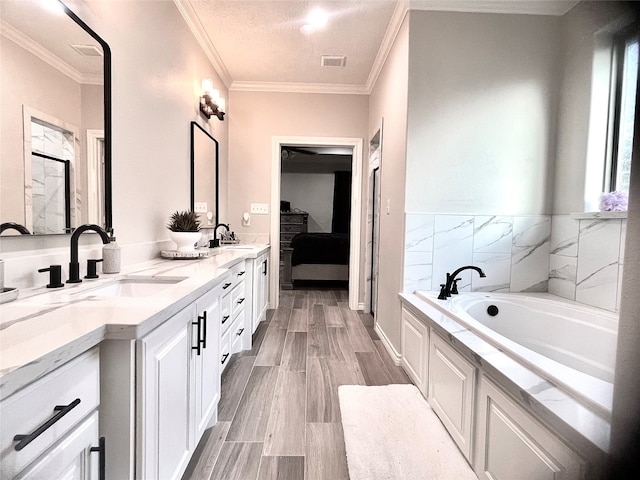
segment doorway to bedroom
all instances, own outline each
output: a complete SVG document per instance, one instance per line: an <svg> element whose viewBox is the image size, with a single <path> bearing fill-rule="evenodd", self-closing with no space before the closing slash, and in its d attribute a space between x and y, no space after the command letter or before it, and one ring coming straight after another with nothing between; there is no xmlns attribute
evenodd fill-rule
<svg viewBox="0 0 640 480"><path fill-rule="evenodd" d="M273 307L280 290L319 288L341 291L350 308L358 309L360 238L360 191L362 152L362 139L291 137L274 138L274 160L272 166L272 190L271 251L272 265L280 265L277 273L272 270L270 303Z"/></svg>

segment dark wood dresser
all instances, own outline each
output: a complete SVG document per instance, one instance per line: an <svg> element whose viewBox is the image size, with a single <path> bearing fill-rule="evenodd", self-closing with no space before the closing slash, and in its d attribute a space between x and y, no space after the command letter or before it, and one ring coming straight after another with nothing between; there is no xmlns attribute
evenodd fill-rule
<svg viewBox="0 0 640 480"><path fill-rule="evenodd" d="M291 241L296 234L301 233L306 233L308 226L308 213L304 212L281 212L280 227L280 284L282 289L292 289L293 287L291 276L291 268L290 264L286 269L285 261L291 262L291 255L283 255L283 249L290 250Z"/></svg>

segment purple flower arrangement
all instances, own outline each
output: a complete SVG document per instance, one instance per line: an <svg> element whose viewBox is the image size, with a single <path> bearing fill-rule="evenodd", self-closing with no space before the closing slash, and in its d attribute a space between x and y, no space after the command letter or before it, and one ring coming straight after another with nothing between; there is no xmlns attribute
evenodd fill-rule
<svg viewBox="0 0 640 480"><path fill-rule="evenodd" d="M620 212L627 211L628 207L628 192L614 191L609 193L602 193L600 197L600 204L599 202L600 211Z"/></svg>

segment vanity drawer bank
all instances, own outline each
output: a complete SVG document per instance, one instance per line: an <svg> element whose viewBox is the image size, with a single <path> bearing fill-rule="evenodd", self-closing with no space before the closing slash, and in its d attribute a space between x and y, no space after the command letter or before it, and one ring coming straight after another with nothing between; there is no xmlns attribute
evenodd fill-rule
<svg viewBox="0 0 640 480"><path fill-rule="evenodd" d="M241 338L240 348L250 348L253 323L261 312L253 309L254 289L262 286L252 278L256 263L270 248L257 245L240 248L220 247L208 258L197 260L154 260L130 266L117 276L103 275L98 279L52 291L43 287L22 290L17 301L0 306L0 406L4 418L5 408L25 408L24 402L14 401L36 387L45 389L41 397L46 399L56 382L48 381L88 355L96 358L94 374L75 375L73 386L80 387L93 378L96 401L83 400L59 421L60 429L55 429L78 447L74 460L87 466L85 478L99 478L99 455L86 446L99 447L98 440L104 436L106 479L163 479L180 478L205 429L217 421L217 405L220 397L222 306L223 292L236 290L237 298L245 298L235 320L242 323L248 334ZM135 287L160 286L138 296L105 292L118 281ZM21 472L29 472L40 463L39 453L36 459L26 458ZM27 424L25 430L9 434L31 433ZM16 470L5 476L1 478L13 478ZM59 405L68 405L67 399L61 399ZM55 453L55 443L46 451ZM242 280L233 282L233 274ZM8 465L2 456L2 468ZM235 287L222 288L230 282ZM47 405L48 415L55 415ZM49 440L43 433L41 441Z"/></svg>
<svg viewBox="0 0 640 480"><path fill-rule="evenodd" d="M608 450L610 429L608 421L595 411L516 361L440 310L432 306L415 294L401 293L400 297L402 305L401 362L404 369L420 389L480 479L542 478L567 479L599 479Z"/></svg>

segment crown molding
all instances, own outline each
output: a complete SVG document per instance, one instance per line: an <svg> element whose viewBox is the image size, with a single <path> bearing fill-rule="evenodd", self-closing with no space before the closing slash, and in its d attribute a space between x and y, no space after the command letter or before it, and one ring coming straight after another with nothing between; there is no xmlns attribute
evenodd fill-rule
<svg viewBox="0 0 640 480"><path fill-rule="evenodd" d="M391 18L370 72L365 86L367 93L371 93L380 74L393 45L404 20L409 10L409 0L399 0L397 3Z"/></svg>
<svg viewBox="0 0 640 480"><path fill-rule="evenodd" d="M579 0L558 0L554 1L544 0L458 0L454 1L448 0L410 0L410 10L427 10L460 12L481 13L520 14L562 16L579 3Z"/></svg>
<svg viewBox="0 0 640 480"><path fill-rule="evenodd" d="M178 10L184 19L188 26L218 75L227 88L230 88L233 81L229 72L206 32L195 11L189 0L173 0Z"/></svg>
<svg viewBox="0 0 640 480"><path fill-rule="evenodd" d="M83 84L89 84L102 85L104 82L101 76L90 74L85 75L46 49L19 30L2 20L0 20L0 34L4 36L54 68L78 83Z"/></svg>
<svg viewBox="0 0 640 480"><path fill-rule="evenodd" d="M300 93L333 94L366 95L370 93L364 85L352 84L334 84L312 83L297 83L275 82L254 82L234 81L230 87L230 91L245 91L282 93Z"/></svg>

